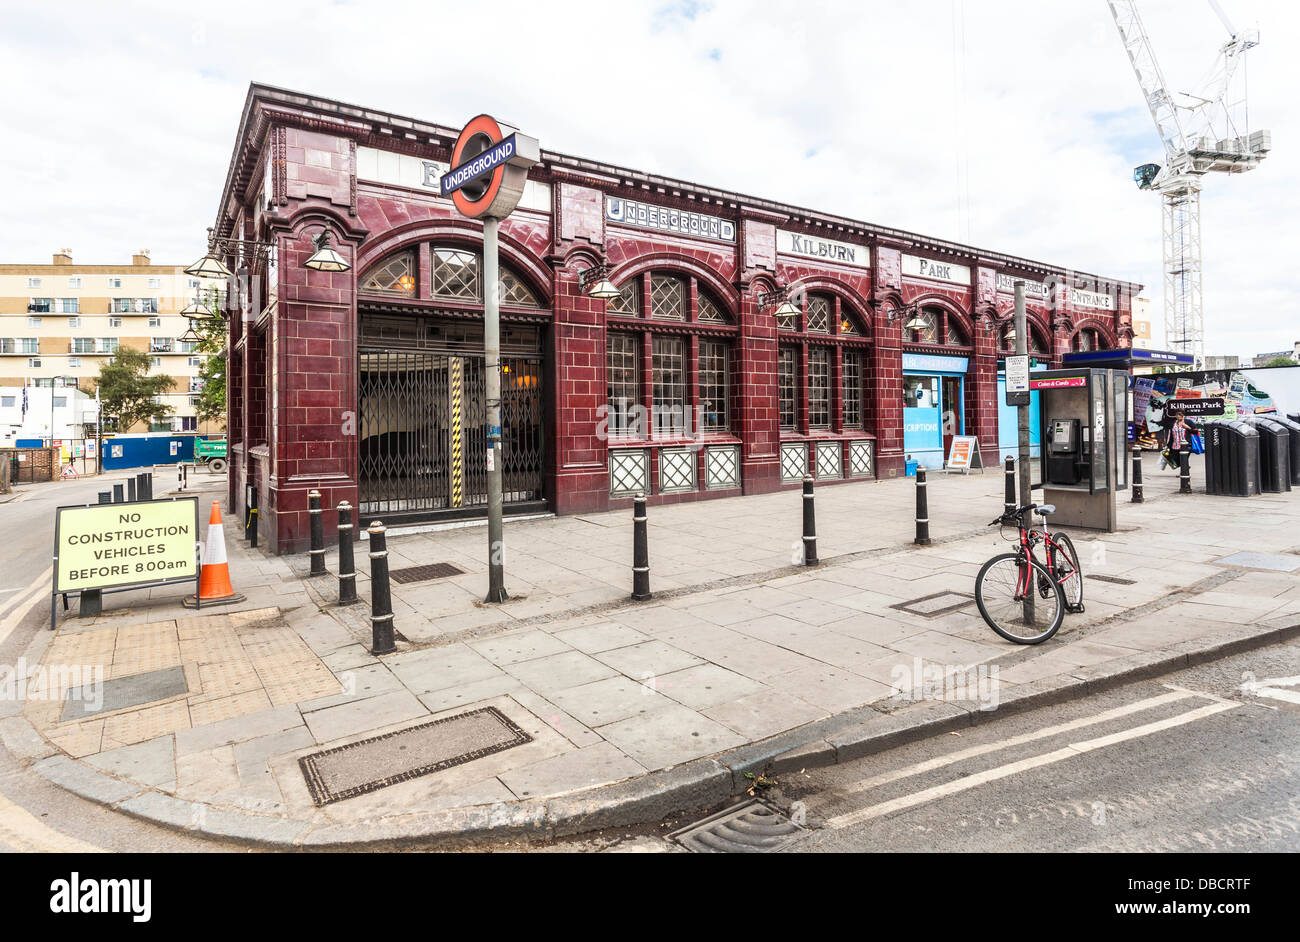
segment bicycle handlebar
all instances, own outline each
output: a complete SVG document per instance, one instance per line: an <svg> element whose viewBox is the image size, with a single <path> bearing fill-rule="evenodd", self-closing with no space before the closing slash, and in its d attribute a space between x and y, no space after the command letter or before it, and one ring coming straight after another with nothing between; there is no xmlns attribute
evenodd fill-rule
<svg viewBox="0 0 1300 942"><path fill-rule="evenodd" d="M1025 512L1036 510L1038 506L1035 502L1018 508L1014 511L1000 515L999 517L990 522L989 526L998 525L1008 525L1012 524L1019 525Z"/></svg>

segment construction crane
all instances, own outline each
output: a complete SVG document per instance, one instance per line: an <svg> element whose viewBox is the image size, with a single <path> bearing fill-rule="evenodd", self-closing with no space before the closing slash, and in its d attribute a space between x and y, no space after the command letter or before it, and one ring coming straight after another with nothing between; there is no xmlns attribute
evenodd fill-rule
<svg viewBox="0 0 1300 942"><path fill-rule="evenodd" d="M1140 188L1158 192L1163 200L1164 323L1167 342L1182 352L1193 354L1198 370L1204 362L1204 329L1200 205L1203 177L1208 173L1242 173L1255 168L1272 148L1268 130L1249 132L1244 75L1239 69L1246 52L1258 44L1258 31L1237 31L1215 0L1208 1L1230 36L1220 48L1201 95L1170 92L1134 2L1107 2L1165 150L1164 166L1152 163L1134 168L1134 179Z"/></svg>

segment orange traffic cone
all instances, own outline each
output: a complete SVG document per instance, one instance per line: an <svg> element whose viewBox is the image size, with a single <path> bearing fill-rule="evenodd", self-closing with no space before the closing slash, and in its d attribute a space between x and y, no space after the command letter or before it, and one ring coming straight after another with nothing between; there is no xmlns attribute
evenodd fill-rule
<svg viewBox="0 0 1300 942"><path fill-rule="evenodd" d="M197 600L193 595L182 600L185 607L197 607L243 601L245 596L234 591L230 578L221 514L218 501L213 500L202 560Z"/></svg>

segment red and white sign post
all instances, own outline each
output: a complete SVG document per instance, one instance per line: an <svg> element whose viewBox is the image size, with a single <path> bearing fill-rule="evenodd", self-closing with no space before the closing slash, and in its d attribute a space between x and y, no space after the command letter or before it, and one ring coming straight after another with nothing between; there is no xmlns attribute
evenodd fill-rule
<svg viewBox="0 0 1300 942"><path fill-rule="evenodd" d="M470 218L483 219L484 340L486 376L489 587L485 602L504 602L508 597L504 584L503 498L501 450L501 377L498 270L499 264L498 223L516 208L526 186L528 169L540 160L538 140L499 123L489 115L481 115L467 122L452 151L449 171L441 178L441 195L451 197L458 211Z"/></svg>

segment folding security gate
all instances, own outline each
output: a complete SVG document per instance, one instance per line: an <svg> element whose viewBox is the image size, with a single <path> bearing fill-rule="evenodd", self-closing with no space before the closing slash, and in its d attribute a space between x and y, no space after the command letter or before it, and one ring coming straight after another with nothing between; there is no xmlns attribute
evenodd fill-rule
<svg viewBox="0 0 1300 942"><path fill-rule="evenodd" d="M365 518L468 516L487 510L486 372L482 356L367 348L359 352L359 470L360 514ZM542 363L540 357L503 356L502 364L502 453L504 502L519 505L542 500L544 445L542 394Z"/></svg>

